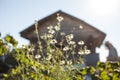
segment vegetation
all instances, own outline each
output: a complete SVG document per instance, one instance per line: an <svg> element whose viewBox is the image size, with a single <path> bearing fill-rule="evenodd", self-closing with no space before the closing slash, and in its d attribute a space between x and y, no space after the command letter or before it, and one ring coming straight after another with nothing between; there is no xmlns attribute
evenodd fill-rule
<svg viewBox="0 0 120 80"><path fill-rule="evenodd" d="M66 34L62 32L63 33L58 32L60 31L61 23L63 19L58 13L57 16L57 24L54 26L51 25L47 27L48 31L47 33L43 33L43 34L41 37L38 33L38 24L36 20L35 25L35 32L38 39L38 45L37 47L32 44L28 45L22 45L22 47L17 47L18 42L11 36L9 35L7 35L4 39L0 38L0 56L3 57L4 55L5 59L4 60L1 58L0 62L4 63L4 64L0 64L0 71L5 68L1 66L5 64L9 67L8 72L3 72L1 73L5 80L85 80L86 78L90 78L93 80L119 80L120 78L120 62L104 62L106 63L100 62L99 61L96 67L89 66L85 66L84 60L84 56L90 53L90 52L84 44L84 41L80 40L77 44L74 40L73 42L74 35L72 34L66 35ZM79 54L79 58L76 59L75 57L76 51L75 52L76 46L80 48L78 54ZM58 43L57 36L60 35L61 37L61 39ZM44 41L44 46L43 44Z"/></svg>

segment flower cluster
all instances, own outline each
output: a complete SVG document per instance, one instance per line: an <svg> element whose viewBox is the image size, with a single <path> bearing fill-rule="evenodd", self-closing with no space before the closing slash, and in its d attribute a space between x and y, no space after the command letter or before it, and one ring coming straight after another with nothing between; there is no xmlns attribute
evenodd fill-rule
<svg viewBox="0 0 120 80"><path fill-rule="evenodd" d="M84 41L80 40L78 43L79 46L80 44L80 48L78 54L83 55L90 54L92 52L88 49L86 48L88 47L83 45L85 44Z"/></svg>

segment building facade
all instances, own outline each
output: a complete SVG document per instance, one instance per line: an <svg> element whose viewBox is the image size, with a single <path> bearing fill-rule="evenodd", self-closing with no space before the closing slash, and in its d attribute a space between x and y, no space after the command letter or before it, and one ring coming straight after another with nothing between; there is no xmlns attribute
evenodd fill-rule
<svg viewBox="0 0 120 80"><path fill-rule="evenodd" d="M76 43L80 41L81 40L82 40L86 43L85 44L90 51L91 49L91 53L97 53L95 51L96 47L100 47L106 35L105 33L99 30L93 26L80 19L77 18L64 12L60 10L61 11L58 11L38 21L38 27L39 35L43 35L42 34L47 32L46 26L47 28L50 24L51 25L55 26L57 22L56 17L57 17L57 13L60 13L58 14L64 18L64 19L61 23L61 30L58 32L65 32L67 34L73 34L74 36L73 42L74 40ZM34 34L35 29L35 25L34 24L30 26L26 29L21 32L20 31L21 36L29 40L31 43L36 44L37 40L37 37L35 33ZM57 39L59 41L61 37L58 34ZM95 60L99 60L98 58ZM96 54L92 54L94 55Z"/></svg>

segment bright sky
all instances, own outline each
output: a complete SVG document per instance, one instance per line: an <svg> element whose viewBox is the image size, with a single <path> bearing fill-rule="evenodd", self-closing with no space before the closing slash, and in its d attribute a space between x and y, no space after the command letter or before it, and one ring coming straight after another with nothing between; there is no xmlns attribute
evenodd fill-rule
<svg viewBox="0 0 120 80"><path fill-rule="evenodd" d="M2 33L2 37L3 37L7 34L10 34L16 38L19 42L19 44L25 43L26 44L29 42L20 36L19 32L20 32L34 23L34 20L39 20L59 10L61 10L78 18L83 20L99 29L107 34L105 41L110 41L116 48L120 56L120 36L119 38L120 30L120 0L0 0L0 32ZM100 46L102 47L96 51L100 53L100 57L101 61L104 61L106 56L109 55L106 53L108 53L104 46Z"/></svg>

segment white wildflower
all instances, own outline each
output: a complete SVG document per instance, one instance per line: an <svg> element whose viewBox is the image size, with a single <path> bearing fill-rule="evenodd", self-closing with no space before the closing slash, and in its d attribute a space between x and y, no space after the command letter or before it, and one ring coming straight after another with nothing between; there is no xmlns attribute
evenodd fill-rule
<svg viewBox="0 0 120 80"><path fill-rule="evenodd" d="M68 51L69 49L69 47L67 46L63 48L63 51Z"/></svg>
<svg viewBox="0 0 120 80"><path fill-rule="evenodd" d="M59 64L64 65L65 63L65 61L63 60L59 62L61 63Z"/></svg>
<svg viewBox="0 0 120 80"><path fill-rule="evenodd" d="M54 27L56 31L59 31L60 30L60 26L56 26Z"/></svg>
<svg viewBox="0 0 120 80"><path fill-rule="evenodd" d="M81 40L77 43L80 45L84 45L84 41Z"/></svg>
<svg viewBox="0 0 120 80"><path fill-rule="evenodd" d="M55 31L51 29L51 30L48 31L48 33L53 34L55 33Z"/></svg>
<svg viewBox="0 0 120 80"><path fill-rule="evenodd" d="M28 51L33 52L35 49L31 47L32 48L28 48Z"/></svg>
<svg viewBox="0 0 120 80"><path fill-rule="evenodd" d="M71 34L68 36L72 39L75 37L73 36L75 35Z"/></svg>
<svg viewBox="0 0 120 80"><path fill-rule="evenodd" d="M35 55L35 59L37 59L41 58L41 55Z"/></svg>
<svg viewBox="0 0 120 80"><path fill-rule="evenodd" d="M63 32L60 33L61 36L65 36L65 33Z"/></svg>
<svg viewBox="0 0 120 80"><path fill-rule="evenodd" d="M85 50L85 54L90 54L92 52L89 50Z"/></svg>
<svg viewBox="0 0 120 80"><path fill-rule="evenodd" d="M70 46L71 45L75 45L75 41L69 41Z"/></svg>
<svg viewBox="0 0 120 80"><path fill-rule="evenodd" d="M24 44L22 44L22 48L26 49L24 48L28 47Z"/></svg>
<svg viewBox="0 0 120 80"><path fill-rule="evenodd" d="M45 37L41 36L39 37L42 39Z"/></svg>
<svg viewBox="0 0 120 80"><path fill-rule="evenodd" d="M74 44L73 47L74 49L76 46L76 44Z"/></svg>
<svg viewBox="0 0 120 80"><path fill-rule="evenodd" d="M40 36L42 40L43 39L47 39L47 34L42 35L44 36Z"/></svg>
<svg viewBox="0 0 120 80"><path fill-rule="evenodd" d="M66 64L71 65L72 63L72 61L70 60L66 62L68 63Z"/></svg>
<svg viewBox="0 0 120 80"><path fill-rule="evenodd" d="M74 37L74 35L72 34L70 34L66 36L66 40L69 41L73 39Z"/></svg>
<svg viewBox="0 0 120 80"><path fill-rule="evenodd" d="M50 30L53 29L53 26L51 25L46 28Z"/></svg>
<svg viewBox="0 0 120 80"><path fill-rule="evenodd" d="M79 51L78 54L83 55L85 53L83 51Z"/></svg>
<svg viewBox="0 0 120 80"><path fill-rule="evenodd" d="M53 38L53 35L51 34L47 34L48 39L49 38Z"/></svg>
<svg viewBox="0 0 120 80"><path fill-rule="evenodd" d="M60 23L64 18L58 14L57 15L57 19Z"/></svg>
<svg viewBox="0 0 120 80"><path fill-rule="evenodd" d="M52 44L58 43L57 42L57 40L55 39L53 39L49 42Z"/></svg>

